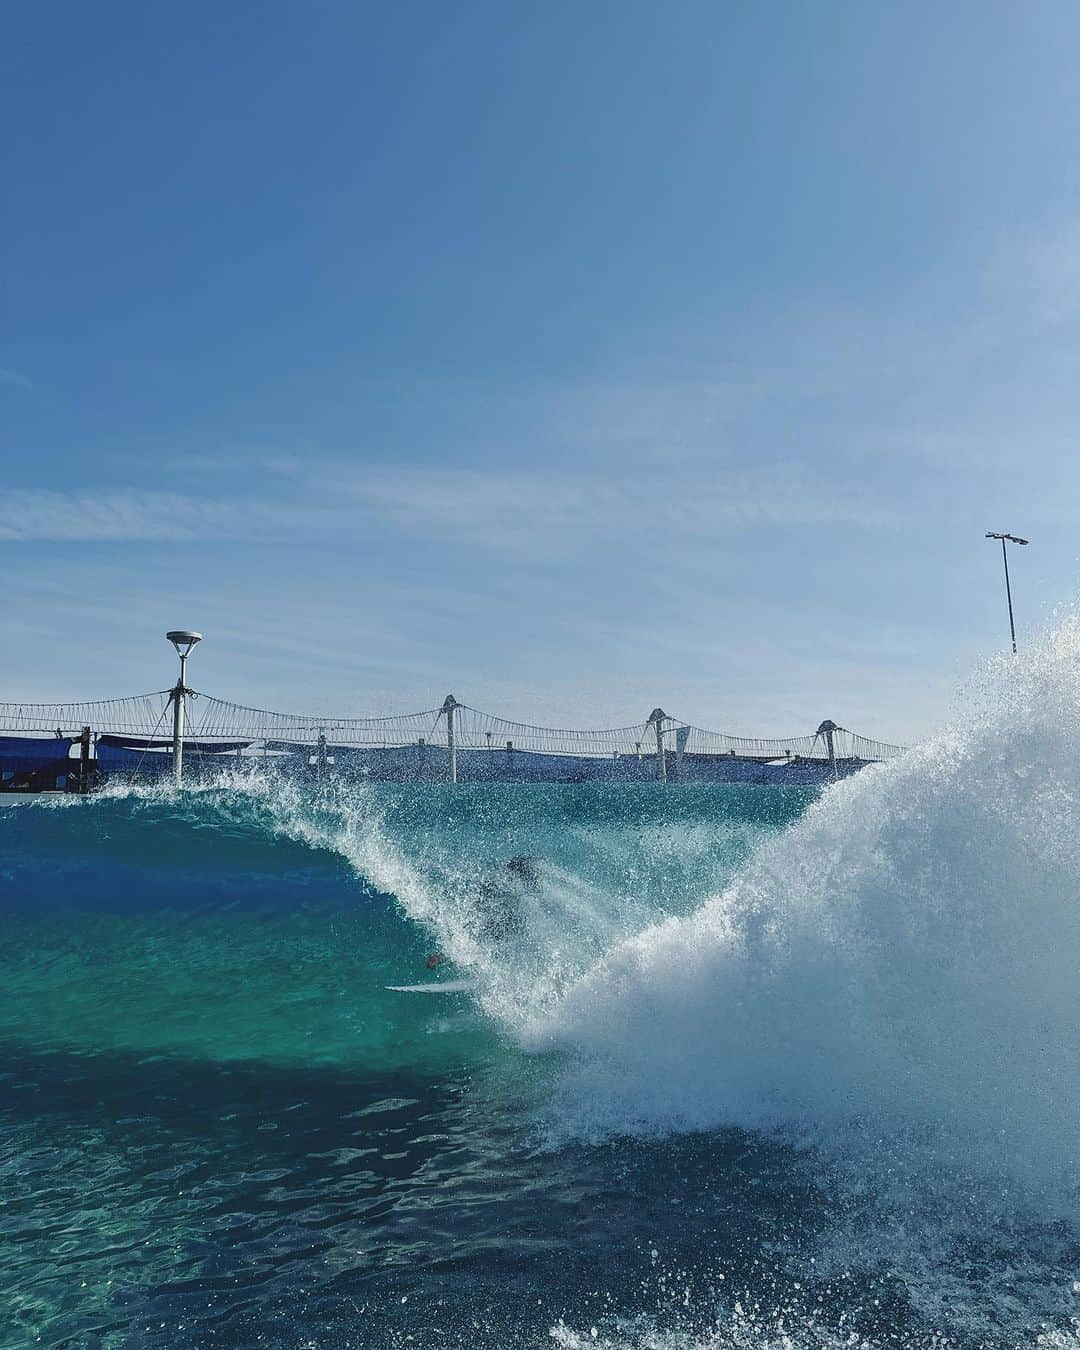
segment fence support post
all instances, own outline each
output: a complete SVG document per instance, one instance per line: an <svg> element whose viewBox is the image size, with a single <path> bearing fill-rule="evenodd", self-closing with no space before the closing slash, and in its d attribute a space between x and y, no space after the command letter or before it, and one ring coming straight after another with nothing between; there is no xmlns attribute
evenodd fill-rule
<svg viewBox="0 0 1080 1350"><path fill-rule="evenodd" d="M657 749L657 766L658 780L664 784L667 780L667 770L666 757L663 739L664 731L663 723L667 718L666 713L659 707L653 710L649 717L647 725L651 724L654 726Z"/></svg>
<svg viewBox="0 0 1080 1350"><path fill-rule="evenodd" d="M826 719L818 728L817 735L824 737L828 755L831 780L836 781L838 777L837 765L835 751L834 733L840 729L833 721Z"/></svg>
<svg viewBox="0 0 1080 1350"><path fill-rule="evenodd" d="M460 706L452 694L448 694L445 700L441 710L446 716L447 732L447 746L449 754L450 768L450 782L456 784L458 780L457 767L457 756L455 718L456 709Z"/></svg>
<svg viewBox="0 0 1080 1350"><path fill-rule="evenodd" d="M179 682L172 692L173 710L173 725L172 746L174 777L177 786L181 786L183 769L183 741L185 726L185 706L186 688L184 682L186 658L181 656L181 674Z"/></svg>
<svg viewBox="0 0 1080 1350"><path fill-rule="evenodd" d="M90 764L91 730L90 726L83 726L80 735L80 752L79 793L84 794L89 791L90 783Z"/></svg>

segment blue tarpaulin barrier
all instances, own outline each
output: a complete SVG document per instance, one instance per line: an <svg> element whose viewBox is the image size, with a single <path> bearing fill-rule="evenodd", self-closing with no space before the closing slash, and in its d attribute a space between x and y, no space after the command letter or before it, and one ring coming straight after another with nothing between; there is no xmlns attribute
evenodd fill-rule
<svg viewBox="0 0 1080 1350"><path fill-rule="evenodd" d="M0 736L0 789L31 785L36 790L67 787L67 774L77 773L79 765L68 757L73 743L71 738L24 737Z"/></svg>
<svg viewBox="0 0 1080 1350"><path fill-rule="evenodd" d="M105 733L97 738L97 763L99 770L105 773L131 773L137 770L149 776L172 770L171 739L156 739ZM184 738L185 765L194 770L204 756L215 757L245 749L251 742L241 741L206 743Z"/></svg>

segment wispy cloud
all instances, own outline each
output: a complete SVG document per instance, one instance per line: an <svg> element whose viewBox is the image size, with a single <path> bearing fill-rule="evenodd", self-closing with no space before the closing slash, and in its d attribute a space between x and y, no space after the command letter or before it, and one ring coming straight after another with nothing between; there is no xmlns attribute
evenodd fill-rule
<svg viewBox="0 0 1080 1350"><path fill-rule="evenodd" d="M0 492L0 541L74 541L127 542L242 538L325 525L327 513L315 507L244 499L229 501L140 490L63 492L42 490Z"/></svg>
<svg viewBox="0 0 1080 1350"><path fill-rule="evenodd" d="M759 471L742 469L689 474L577 475L567 472L498 473L471 471L412 472L363 477L338 487L404 526L454 532L484 531L489 539L502 542L557 533L604 534L659 527L686 534L704 534L723 526L737 529L805 525L891 526L898 523L896 513L872 493L847 487L842 491L794 466L778 464Z"/></svg>
<svg viewBox="0 0 1080 1350"><path fill-rule="evenodd" d="M56 541L143 542L280 537L311 531L353 530L361 520L373 530L465 537L482 548L513 549L547 544L555 537L570 542L657 528L683 535L706 535L720 526L730 529L830 525L889 527L898 523L894 511L868 491L838 490L793 466L776 465L767 469L666 474L654 471L620 477L595 473L457 470L419 472L379 470L352 477L325 466L297 484L291 501L110 489L77 491L19 490L0 493L0 541Z"/></svg>
<svg viewBox="0 0 1080 1350"><path fill-rule="evenodd" d="M32 382L28 377L17 371L10 368L0 367L0 383L27 389L33 387Z"/></svg>

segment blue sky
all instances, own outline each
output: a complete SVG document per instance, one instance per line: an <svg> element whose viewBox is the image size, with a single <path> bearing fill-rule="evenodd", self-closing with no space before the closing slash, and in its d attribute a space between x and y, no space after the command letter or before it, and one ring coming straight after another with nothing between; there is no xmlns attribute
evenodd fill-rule
<svg viewBox="0 0 1080 1350"><path fill-rule="evenodd" d="M361 714L432 707L447 693L502 716L566 725L623 724L662 706L696 723L742 734L796 734L827 716L874 737L915 739L947 716L957 681L1007 637L1000 571L986 528L1031 535L1013 573L1022 638L1078 590L1080 361L1080 13L1073 4L657 3L203 3L114 3L9 6L0 53L3 290L0 311L1 699L111 696L167 686L175 671L163 629L188 624L207 633L191 667L196 687L260 707Z"/></svg>

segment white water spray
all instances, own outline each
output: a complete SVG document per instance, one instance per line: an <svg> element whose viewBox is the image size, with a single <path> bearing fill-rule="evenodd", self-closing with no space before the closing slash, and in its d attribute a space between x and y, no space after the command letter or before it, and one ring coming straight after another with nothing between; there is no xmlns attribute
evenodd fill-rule
<svg viewBox="0 0 1080 1350"><path fill-rule="evenodd" d="M953 728L892 764L875 767L830 789L797 824L765 846L727 889L689 918L665 921L613 949L567 995L552 1016L533 1024L529 1043L568 1051L573 1059L557 1111L565 1129L587 1135L697 1129L729 1124L825 1128L858 1121L922 1130L969 1161L982 1154L994 1169L1055 1192L1075 1187L1080 1156L1080 669L1080 620L1068 618L1026 655L990 663Z"/></svg>

